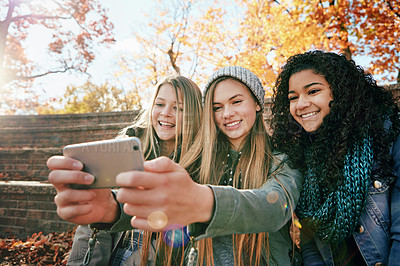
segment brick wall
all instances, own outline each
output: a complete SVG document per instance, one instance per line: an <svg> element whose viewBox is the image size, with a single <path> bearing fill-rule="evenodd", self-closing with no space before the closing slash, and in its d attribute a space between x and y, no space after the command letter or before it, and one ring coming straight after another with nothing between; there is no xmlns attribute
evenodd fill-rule
<svg viewBox="0 0 400 266"><path fill-rule="evenodd" d="M133 121L138 112L130 111L128 112L117 112L89 114L83 114L23 116L0 116L0 180L37 181L46 181L48 172L45 162L52 155L62 154L62 148L68 144L105 139L114 138L119 131Z"/></svg>
<svg viewBox="0 0 400 266"><path fill-rule="evenodd" d="M119 112L80 114L56 115L0 116L0 133L2 137L0 140L0 148L19 148L28 147L33 148L56 147L60 147L71 143L83 141L98 140L104 138L112 138L122 128L130 123L136 116L138 112L130 111L128 112Z"/></svg>
<svg viewBox="0 0 400 266"><path fill-rule="evenodd" d="M34 233L43 232L43 234L66 231L73 228L75 225L64 221L59 218L56 212L56 207L53 200L55 193L53 185L36 182L27 182L11 181L9 182L0 182L0 215L1 219L0 226L0 238L15 236L22 239L25 239Z"/></svg>
<svg viewBox="0 0 400 266"><path fill-rule="evenodd" d="M56 207L53 200L56 193L54 187L46 182L49 171L46 165L47 159L54 155L62 154L62 148L68 144L114 138L120 130L131 123L137 115L136 111L123 112L96 113L84 114L52 115L7 116L0 116L0 231L0 238L12 235L22 239L34 233L42 232L46 234L52 232L59 232L72 229L74 225L63 221L56 215Z"/></svg>

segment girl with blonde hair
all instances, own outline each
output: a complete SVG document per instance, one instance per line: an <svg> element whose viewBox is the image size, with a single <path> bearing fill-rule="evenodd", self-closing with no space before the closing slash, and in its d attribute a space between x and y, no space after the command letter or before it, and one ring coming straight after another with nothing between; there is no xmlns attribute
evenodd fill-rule
<svg viewBox="0 0 400 266"><path fill-rule="evenodd" d="M188 153L181 157L180 166L167 158L160 158L144 163L145 171L135 171L118 174L117 181L121 187L117 196L117 200L124 203L124 212L134 217L130 220L131 226L151 231L162 231L167 228L188 226L187 236L192 240L184 249L182 258L176 264L201 265L286 265L296 262L289 234L288 222L291 218L299 197L303 180L299 172L289 167L285 155L272 152L263 119L264 92L260 80L248 69L236 66L218 69L210 78L203 93L204 107L203 118L199 132ZM128 222L121 218L110 231L122 230Z"/></svg>
<svg viewBox="0 0 400 266"><path fill-rule="evenodd" d="M88 174L81 171L82 163L73 159L60 156L54 156L48 159L47 165L52 171L49 175L49 181L55 186L57 193L55 200L59 216L65 220L82 225L90 224L90 226L79 226L75 235L73 246L69 258L68 264L107 264L119 259L119 253L123 252L122 259L130 257L129 253L125 253L125 247L150 243L158 237L149 232L145 232L141 230L135 230L110 234L107 230L120 215L124 215L119 204L115 199L115 194L108 189L84 190L75 190L70 188L69 184L73 183L86 184L93 182L93 177L87 180ZM191 80L182 76L170 76L158 83L155 92L148 109L141 113L136 122L121 131L118 138L129 136L137 136L141 141L145 159L150 160L160 156L168 156L176 162L186 153L198 130L202 113L201 92L197 85ZM137 256L136 252L132 258L140 260L141 255ZM169 247L165 245L159 246L164 249ZM112 249L116 252L111 256Z"/></svg>

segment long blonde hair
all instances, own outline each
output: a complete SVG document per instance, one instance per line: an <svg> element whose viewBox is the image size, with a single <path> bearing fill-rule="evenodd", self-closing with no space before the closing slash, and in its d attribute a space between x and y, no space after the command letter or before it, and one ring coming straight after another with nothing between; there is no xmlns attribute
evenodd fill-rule
<svg viewBox="0 0 400 266"><path fill-rule="evenodd" d="M156 86L155 91L151 101L149 107L141 113L133 124L123 129L120 133L120 135L125 135L130 128L137 130L137 136L141 141L145 159L151 159L160 156L159 151L159 140L152 125L152 121L151 117L156 98L162 85L169 84L174 88L176 97L178 100L178 91L181 92L183 99L183 115L182 126L178 122L176 128L174 154L173 159L178 162L183 154L187 152L191 144L194 140L195 136L199 129L200 125L202 112L201 91L197 85L192 80L180 75L175 75L164 78ZM180 156L177 151L179 146L181 147L181 151ZM177 117L181 111L177 107Z"/></svg>
<svg viewBox="0 0 400 266"><path fill-rule="evenodd" d="M133 129L141 141L143 151L145 159L152 159L159 156L159 140L152 125L151 115L155 102L155 100L162 85L169 84L174 88L176 97L178 100L178 91L180 91L183 98L183 115L182 124L176 123L175 145L173 155L173 160L179 162L180 158L188 152L190 146L193 142L196 134L199 130L202 113L201 91L197 85L191 80L183 76L175 76L167 77L157 84L156 88L148 109L147 109L139 115L137 121L130 126L123 129L120 133L122 136L127 134L128 130ZM161 233L157 233L155 238L156 240L156 254L162 257L166 265L171 265L172 257L172 247L168 246L163 240ZM153 239L152 232L143 231L143 238L137 240L142 242L141 259L141 265L147 265L149 250ZM177 118L181 111L177 107ZM180 146L180 152L177 151ZM133 238L133 231L131 234Z"/></svg>
<svg viewBox="0 0 400 266"><path fill-rule="evenodd" d="M225 170L225 161L230 150L231 146L225 135L217 128L214 117L213 104L213 98L215 89L218 83L226 79L233 79L240 82L240 81L231 77L223 77L215 80L205 96L203 119L198 133L189 153L187 153L181 158L180 165L188 170L190 175L197 177L197 182L204 184L211 184L218 185ZM256 120L249 133L241 144L241 156L235 171L233 182L234 187L246 189L252 189L259 188L267 181L271 160L273 156L268 135L266 129L262 111L258 111L256 115ZM265 241L267 233L259 233L255 234L233 235L235 262L236 265L242 265L243 261L253 264L259 264L260 262L262 251L266 244ZM199 240L199 260L201 265L206 258L206 265L213 265L213 258L212 239Z"/></svg>

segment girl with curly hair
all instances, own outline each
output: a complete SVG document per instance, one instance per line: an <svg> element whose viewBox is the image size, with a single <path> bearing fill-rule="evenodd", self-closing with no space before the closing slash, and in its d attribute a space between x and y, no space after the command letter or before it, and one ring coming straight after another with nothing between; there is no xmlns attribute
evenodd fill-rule
<svg viewBox="0 0 400 266"><path fill-rule="evenodd" d="M290 57L278 77L275 85L271 127L273 147L288 155L293 167L302 170L305 180L296 212L302 226L300 245L305 265L376 265L381 262L385 265L398 263L400 254L400 151L400 130L399 109L390 92L377 85L370 74L365 73L363 69L341 55L320 51L312 51Z"/></svg>

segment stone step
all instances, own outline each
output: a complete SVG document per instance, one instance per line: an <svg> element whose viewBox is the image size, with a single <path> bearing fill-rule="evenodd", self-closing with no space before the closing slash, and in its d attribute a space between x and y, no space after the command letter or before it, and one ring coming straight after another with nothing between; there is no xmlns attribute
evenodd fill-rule
<svg viewBox="0 0 400 266"><path fill-rule="evenodd" d="M32 127L15 129L17 128L0 128L0 148L10 148L35 147L42 148L61 147L68 144L105 139L114 138L121 129L131 124L130 122L121 122L119 123L97 124L93 125L89 124L79 124L71 126L72 125L63 126L63 125L48 127Z"/></svg>
<svg viewBox="0 0 400 266"><path fill-rule="evenodd" d="M16 129L19 128L42 127L57 127L64 126L87 125L91 125L111 123L125 123L134 121L134 120L138 113L138 111L133 111L115 112L95 113L73 114L38 115L10 115L0 116L0 124L1 128L12 128Z"/></svg>

